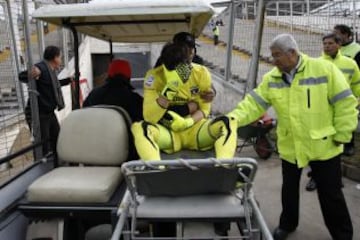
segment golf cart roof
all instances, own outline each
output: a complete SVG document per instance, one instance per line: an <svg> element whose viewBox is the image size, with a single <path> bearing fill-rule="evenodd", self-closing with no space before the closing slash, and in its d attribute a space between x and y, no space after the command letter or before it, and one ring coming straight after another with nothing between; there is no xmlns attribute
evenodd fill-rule
<svg viewBox="0 0 360 240"><path fill-rule="evenodd" d="M190 32L196 36L200 34L214 13L214 10L210 4L202 0L183 0L179 1L165 0L119 0L110 2L100 1L96 1L88 3L78 4L69 4L57 5L56 7L49 5L40 8L33 12L33 17L59 26L74 28L79 32L90 36L105 40L116 42L158 42L169 41L175 33L182 31Z"/></svg>

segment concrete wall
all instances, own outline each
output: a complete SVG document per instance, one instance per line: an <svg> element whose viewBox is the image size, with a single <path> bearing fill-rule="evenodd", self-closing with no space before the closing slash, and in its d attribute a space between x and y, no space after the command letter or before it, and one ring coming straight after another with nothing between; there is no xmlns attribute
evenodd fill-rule
<svg viewBox="0 0 360 240"><path fill-rule="evenodd" d="M79 47L79 52L80 64L79 62L80 70L80 83L81 93L83 100L87 96L91 88L91 85L93 81L92 66L91 57L90 44L90 40L87 36ZM66 86L62 88L65 104L65 108L62 110L56 113L58 118L60 122L72 111L72 98L70 86ZM74 75L75 71L74 66L74 58L72 58L69 63L67 68L64 68L58 76L59 80Z"/></svg>
<svg viewBox="0 0 360 240"><path fill-rule="evenodd" d="M238 103L242 99L243 95L244 88L243 84L235 83L237 82L226 82L219 76L213 73L212 75L212 79L213 85L216 90L217 94L215 99L212 104L212 113L216 115L221 114L227 113L233 109L235 108L235 107Z"/></svg>

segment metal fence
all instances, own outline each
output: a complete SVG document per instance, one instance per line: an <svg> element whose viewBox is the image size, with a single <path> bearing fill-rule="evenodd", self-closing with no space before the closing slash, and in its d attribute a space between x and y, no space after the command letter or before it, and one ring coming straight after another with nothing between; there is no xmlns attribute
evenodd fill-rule
<svg viewBox="0 0 360 240"><path fill-rule="evenodd" d="M22 10L22 0L8 1L4 1L0 0L0 99L0 158L4 157L19 150L32 143L32 137L28 126L25 119L24 108L28 99L27 85L19 82L17 77L19 72L25 70L27 61L25 50L27 46L24 41L24 20ZM33 59L36 63L41 59L43 48L49 45L54 45L59 47L63 50L64 64L68 62L72 52L68 51L70 45L69 41L71 40L68 33L51 25L45 26L39 21L31 20L31 41L30 46L32 49ZM33 155L30 151L29 153L15 159L7 163L0 165L0 185L8 179L24 169L33 162ZM52 1L37 3L28 0L28 7L30 11L44 4L54 4Z"/></svg>
<svg viewBox="0 0 360 240"><path fill-rule="evenodd" d="M360 31L360 1L356 0L345 0L341 1L325 0L289 0L285 1L267 1L260 56L260 61L257 81L260 81L263 74L272 69L269 46L272 39L277 35L283 33L289 33L293 34L298 43L300 50L305 53L313 57L317 57L321 55L322 49L322 44L321 39L322 35L332 31L335 24L346 24L353 28L356 37L358 36L357 32ZM236 81L243 82L247 79L250 61L252 55L255 32L256 18L258 10L257 1L235 1L236 7L236 15L234 27L234 41L232 46L233 54L231 67L232 79ZM225 12L214 18L214 22L221 19L225 26L219 26L220 32L220 43L216 46L213 45L213 34L212 29L213 25L209 25L204 31L202 36L199 41L198 53L202 56L209 62L209 66L219 71L220 74L224 74L225 70L226 56L226 50L228 38L230 13L228 8Z"/></svg>

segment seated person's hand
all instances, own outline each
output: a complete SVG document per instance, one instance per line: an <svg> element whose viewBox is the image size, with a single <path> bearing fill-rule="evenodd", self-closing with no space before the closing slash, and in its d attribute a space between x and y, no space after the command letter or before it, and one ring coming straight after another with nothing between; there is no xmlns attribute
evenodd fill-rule
<svg viewBox="0 0 360 240"><path fill-rule="evenodd" d="M195 102L191 101L187 103L189 111L190 115L191 114L197 111L198 109L199 111L199 105Z"/></svg>
<svg viewBox="0 0 360 240"><path fill-rule="evenodd" d="M41 73L41 71L38 67L34 66L33 66L31 70L31 72L32 78L37 79L40 77Z"/></svg>
<svg viewBox="0 0 360 240"><path fill-rule="evenodd" d="M169 107L170 103L170 102L167 98L163 96L159 96L156 100L159 106L161 106L163 108L167 109Z"/></svg>
<svg viewBox="0 0 360 240"><path fill-rule="evenodd" d="M212 90L201 92L200 95L201 99L202 99L206 102L212 102L216 95L215 91L213 90L215 89L210 89Z"/></svg>
<svg viewBox="0 0 360 240"><path fill-rule="evenodd" d="M167 112L172 118L170 126L171 129L176 132L185 130L186 129L194 125L195 122L194 121L191 117L184 118L179 115L176 113L172 111L169 111Z"/></svg>

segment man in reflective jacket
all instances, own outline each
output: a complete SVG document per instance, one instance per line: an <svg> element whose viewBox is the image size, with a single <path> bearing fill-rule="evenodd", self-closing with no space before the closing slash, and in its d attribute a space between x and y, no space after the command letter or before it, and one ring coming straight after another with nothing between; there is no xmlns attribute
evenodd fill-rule
<svg viewBox="0 0 360 240"><path fill-rule="evenodd" d="M341 187L340 155L343 150L343 143L350 141L352 131L357 127L357 102L340 70L335 65L324 60L311 58L299 52L297 44L292 35L288 34L281 34L274 38L270 46L271 53L276 67L264 75L262 83L247 95L228 116L236 119L239 126L247 125L258 118L272 105L276 112L278 119L277 133L278 139L278 148L282 162L282 211L279 225L274 232L274 239L279 240L286 239L289 233L295 230L298 225L299 215L299 183L302 169L308 165L312 168L313 176L318 186L319 200L326 225L333 239L351 240L353 233L352 225L350 217Z"/></svg>
<svg viewBox="0 0 360 240"><path fill-rule="evenodd" d="M346 25L340 24L339 24L334 27L334 33L340 37L341 41L341 52L343 55L355 60L355 61L360 69L360 44L357 43L354 38L354 33L350 27ZM352 156L355 152L355 148L354 135L352 135L352 138L350 142L345 144L344 147L344 154L348 156Z"/></svg>
<svg viewBox="0 0 360 240"><path fill-rule="evenodd" d="M322 38L323 44L323 53L320 58L331 62L335 64L340 70L344 75L352 91L354 96L359 97L360 95L360 71L358 66L354 60L348 57L342 55L342 52L340 51L341 45L341 39L335 33L331 33L326 35ZM306 185L306 190L311 191L316 190L316 183L312 177ZM308 175L311 176L311 172L309 172Z"/></svg>

